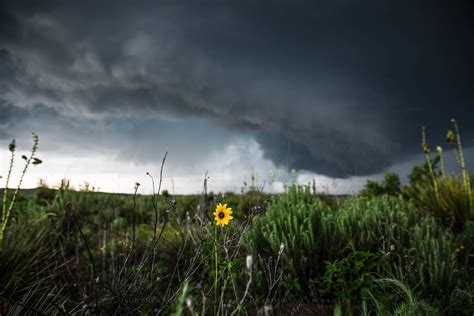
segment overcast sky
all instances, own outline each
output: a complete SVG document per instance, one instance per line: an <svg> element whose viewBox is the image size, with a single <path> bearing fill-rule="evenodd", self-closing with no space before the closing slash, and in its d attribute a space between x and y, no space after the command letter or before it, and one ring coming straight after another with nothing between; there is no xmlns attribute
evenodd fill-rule
<svg viewBox="0 0 474 316"><path fill-rule="evenodd" d="M165 188L180 193L199 192L205 171L209 170L209 187L215 191L240 190L245 180L250 186L252 172L258 174L256 181L261 184L266 180L268 189L278 191L291 177L290 170L295 169L297 179L303 183L315 178L319 187L335 192L357 190L369 177L376 178L389 169L405 175L413 164L422 162L420 151L421 127L426 124L430 146L445 145L444 136L452 118L458 119L468 156L473 160L474 120L474 5L472 1L324 1L277 0L153 1L35 1L7 0L0 3L0 134L1 174L5 174L8 161L7 144L15 137L21 152L29 150L31 131L40 135L39 155L45 163L30 170L25 186L35 186L40 176L53 185L65 176L78 184L86 181L105 191L130 192L136 180L147 185L146 171L158 176L163 153L169 152L165 168ZM268 187L269 171L276 173L277 184Z"/></svg>

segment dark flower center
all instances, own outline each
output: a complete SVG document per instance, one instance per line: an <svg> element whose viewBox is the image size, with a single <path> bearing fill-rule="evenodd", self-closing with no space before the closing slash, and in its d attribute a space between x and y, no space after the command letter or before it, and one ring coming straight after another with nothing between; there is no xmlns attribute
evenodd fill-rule
<svg viewBox="0 0 474 316"><path fill-rule="evenodd" d="M218 218L221 219L223 219L225 215L224 212L219 212L218 214Z"/></svg>

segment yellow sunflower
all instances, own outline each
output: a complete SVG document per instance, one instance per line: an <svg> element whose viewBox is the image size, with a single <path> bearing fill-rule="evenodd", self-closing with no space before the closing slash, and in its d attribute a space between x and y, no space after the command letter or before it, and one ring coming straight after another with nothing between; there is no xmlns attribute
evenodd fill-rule
<svg viewBox="0 0 474 316"><path fill-rule="evenodd" d="M231 208L227 208L227 204L223 204L219 203L216 208L215 212L213 214L215 217L216 225L221 225L222 228L224 225L228 225L229 221L234 218L230 215L232 214L232 210Z"/></svg>

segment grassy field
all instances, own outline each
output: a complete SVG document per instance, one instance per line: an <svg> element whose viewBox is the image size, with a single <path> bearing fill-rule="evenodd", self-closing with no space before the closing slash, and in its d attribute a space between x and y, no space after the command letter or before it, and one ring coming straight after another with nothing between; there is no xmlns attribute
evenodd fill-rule
<svg viewBox="0 0 474 316"><path fill-rule="evenodd" d="M396 174L387 173L382 183L370 181L359 195L343 197L315 194L309 185L288 184L284 193L269 195L254 189L242 194L229 193L182 196L170 196L166 191L146 196L94 192L87 187L80 191L71 190L66 180L57 190L43 186L33 190L3 190L0 248L0 315L46 314L185 315L472 315L474 310L474 212L471 179L465 168L460 145L456 148L456 138L447 138L460 160L461 174L445 174L441 149L433 159L424 140L422 148L426 156L426 163L413 168L408 185L402 187ZM32 155L24 158L27 164L39 163ZM16 147L9 145L13 156Z"/></svg>
<svg viewBox="0 0 474 316"><path fill-rule="evenodd" d="M88 314L231 314L259 313L288 314L350 314L462 314L471 315L473 311L474 286L473 255L474 222L465 221L460 228L446 227L438 218L422 210L413 202L398 196L387 195L338 199L333 197L312 195L309 187L292 185L284 194L270 196L253 190L241 196L236 194L189 196L141 196L71 191L66 187L56 190L45 188L19 193L0 255L0 291L1 313ZM222 228L215 225L212 213L218 203L224 203L233 210L233 219Z"/></svg>

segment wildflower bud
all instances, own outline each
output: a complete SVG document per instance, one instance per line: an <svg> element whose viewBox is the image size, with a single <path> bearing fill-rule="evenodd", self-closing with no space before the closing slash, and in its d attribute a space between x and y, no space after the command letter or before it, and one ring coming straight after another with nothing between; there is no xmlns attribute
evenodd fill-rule
<svg viewBox="0 0 474 316"><path fill-rule="evenodd" d="M428 145L426 143L422 143L422 149L423 153L428 154L429 154L430 151Z"/></svg>
<svg viewBox="0 0 474 316"><path fill-rule="evenodd" d="M37 165L42 163L42 160L37 158L33 158L33 162L32 163L33 165Z"/></svg>
<svg viewBox="0 0 474 316"><path fill-rule="evenodd" d="M26 155L23 155L20 157L26 161L28 159Z"/></svg>
<svg viewBox="0 0 474 316"><path fill-rule="evenodd" d="M446 140L450 145L454 145L455 141L455 133L453 131L449 130L448 131L446 136Z"/></svg>
<svg viewBox="0 0 474 316"><path fill-rule="evenodd" d="M263 308L263 315L272 315L273 313L273 309L272 305L265 305Z"/></svg>
<svg viewBox="0 0 474 316"><path fill-rule="evenodd" d="M10 152L14 152L16 148L15 139L13 139L11 143L9 145L9 150Z"/></svg>
<svg viewBox="0 0 474 316"><path fill-rule="evenodd" d="M443 155L442 154L443 151L441 146L437 146L437 148L436 149L439 155Z"/></svg>
<svg viewBox="0 0 474 316"><path fill-rule="evenodd" d="M397 249L396 248L395 245L391 244L393 245L390 245L390 251L393 252Z"/></svg>
<svg viewBox="0 0 474 316"><path fill-rule="evenodd" d="M185 300L186 306L192 315L193 313L194 315L194 308L192 302L193 301L189 298L188 298Z"/></svg>
<svg viewBox="0 0 474 316"><path fill-rule="evenodd" d="M251 271L252 270L253 262L253 256L251 255L247 255L246 260L246 266L247 270Z"/></svg>
<svg viewBox="0 0 474 316"><path fill-rule="evenodd" d="M279 253L279 255L280 257L283 252L285 247L283 243L280 244Z"/></svg>

